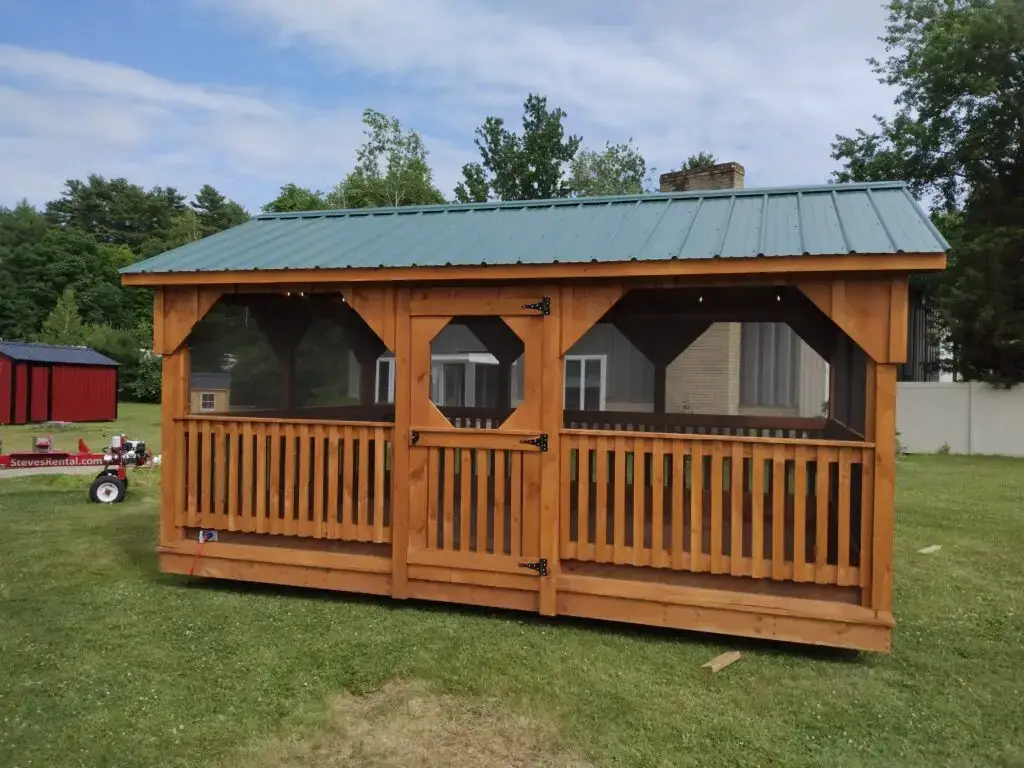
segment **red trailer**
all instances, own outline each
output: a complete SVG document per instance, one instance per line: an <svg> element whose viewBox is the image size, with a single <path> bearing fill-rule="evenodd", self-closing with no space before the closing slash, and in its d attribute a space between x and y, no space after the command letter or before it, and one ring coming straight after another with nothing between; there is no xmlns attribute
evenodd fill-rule
<svg viewBox="0 0 1024 768"><path fill-rule="evenodd" d="M111 421L117 418L118 363L88 347L62 346L0 340L0 425L53 421L84 422Z"/></svg>

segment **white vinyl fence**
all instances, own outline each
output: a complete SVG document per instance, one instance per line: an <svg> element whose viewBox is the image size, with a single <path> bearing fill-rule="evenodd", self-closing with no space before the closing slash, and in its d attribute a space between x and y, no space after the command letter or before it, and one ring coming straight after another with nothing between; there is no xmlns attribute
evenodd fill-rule
<svg viewBox="0 0 1024 768"><path fill-rule="evenodd" d="M1024 384L1009 390L998 389L982 383L946 382L902 382L898 384L896 419L902 445L908 453L933 453L948 445L950 453L1000 455L1024 457Z"/></svg>

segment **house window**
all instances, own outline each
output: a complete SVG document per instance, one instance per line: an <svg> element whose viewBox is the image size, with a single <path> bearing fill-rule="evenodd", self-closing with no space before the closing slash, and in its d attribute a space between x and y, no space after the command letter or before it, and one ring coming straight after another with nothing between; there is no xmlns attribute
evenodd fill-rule
<svg viewBox="0 0 1024 768"><path fill-rule="evenodd" d="M215 394L211 392L202 392L200 396L200 411L214 411L216 407Z"/></svg>
<svg viewBox="0 0 1024 768"><path fill-rule="evenodd" d="M565 377L564 404L565 410L576 410L589 411L604 410L606 403L606 355L576 356L566 355L565 360Z"/></svg>
<svg viewBox="0 0 1024 768"><path fill-rule="evenodd" d="M476 353L432 355L430 387L430 398L436 405L444 407L483 407L494 402L497 390L497 362L491 355ZM395 388L395 358L378 358L375 387L377 404L393 403Z"/></svg>
<svg viewBox="0 0 1024 768"><path fill-rule="evenodd" d="M391 404L394 402L395 380L395 358L379 358L377 361L375 391L375 400L377 404Z"/></svg>
<svg viewBox="0 0 1024 768"><path fill-rule="evenodd" d="M798 407L801 341L798 335L785 323L760 323L746 322L741 327L740 385L740 405L755 407L794 408Z"/></svg>

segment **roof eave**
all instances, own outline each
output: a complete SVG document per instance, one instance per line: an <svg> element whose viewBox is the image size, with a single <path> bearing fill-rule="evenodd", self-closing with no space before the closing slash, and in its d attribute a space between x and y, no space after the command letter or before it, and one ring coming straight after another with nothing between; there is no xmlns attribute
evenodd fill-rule
<svg viewBox="0 0 1024 768"><path fill-rule="evenodd" d="M303 268L252 270L143 272L122 274L122 283L127 286L296 284L331 283L433 282L466 280L503 281L509 280L650 278L680 276L713 277L852 272L892 272L897 273L941 271L947 267L945 251L914 253L832 254L768 257L764 256L665 260L637 260L622 262L591 262L532 264L497 264L460 266Z"/></svg>

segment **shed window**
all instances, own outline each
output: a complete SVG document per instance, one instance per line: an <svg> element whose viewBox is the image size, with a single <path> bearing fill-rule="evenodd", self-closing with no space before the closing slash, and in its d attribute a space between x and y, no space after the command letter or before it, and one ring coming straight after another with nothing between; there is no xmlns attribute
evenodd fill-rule
<svg viewBox="0 0 1024 768"><path fill-rule="evenodd" d="M200 411L213 411L216 407L215 394L211 392L202 392L200 398Z"/></svg>
<svg viewBox="0 0 1024 768"><path fill-rule="evenodd" d="M745 406L787 408L796 408L798 404L799 370L801 339L786 323L763 322L759 323L745 322L741 327L740 403Z"/></svg>

